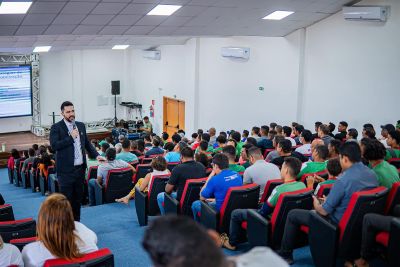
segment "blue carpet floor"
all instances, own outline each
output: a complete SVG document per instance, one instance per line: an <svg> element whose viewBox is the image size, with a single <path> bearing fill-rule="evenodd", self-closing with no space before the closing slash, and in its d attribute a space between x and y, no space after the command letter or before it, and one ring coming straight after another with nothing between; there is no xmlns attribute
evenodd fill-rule
<svg viewBox="0 0 400 267"><path fill-rule="evenodd" d="M131 201L129 206L116 203L92 207L88 207L82 208L82 213L81 222L94 231L98 237L98 245L100 248L105 247L109 248L113 253L115 257L115 262L117 267L133 266L138 267L147 267L151 266L150 260L141 246L141 242L145 228L139 227L133 201ZM39 193L32 193L30 189L25 189L9 184L7 170L5 169L0 169L0 192L7 203L12 204L16 220L29 217L36 219L40 205L45 198ZM308 246L297 250L294 255L296 263L293 267L308 267L313 265L313 264ZM243 245L238 252L224 251L227 255L234 255L242 253L246 250L246 245Z"/></svg>

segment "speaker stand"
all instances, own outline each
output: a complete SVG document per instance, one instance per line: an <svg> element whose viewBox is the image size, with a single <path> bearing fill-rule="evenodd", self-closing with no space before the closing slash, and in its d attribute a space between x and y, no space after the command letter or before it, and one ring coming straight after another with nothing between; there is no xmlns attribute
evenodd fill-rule
<svg viewBox="0 0 400 267"><path fill-rule="evenodd" d="M116 105L117 99L117 95L114 95L114 101L115 99L114 104L114 109L115 113L114 122L114 127L117 127L117 112Z"/></svg>

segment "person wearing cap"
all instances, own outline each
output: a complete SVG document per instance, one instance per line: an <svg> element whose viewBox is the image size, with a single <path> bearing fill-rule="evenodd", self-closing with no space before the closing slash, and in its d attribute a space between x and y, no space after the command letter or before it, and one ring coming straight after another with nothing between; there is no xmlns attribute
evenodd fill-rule
<svg viewBox="0 0 400 267"><path fill-rule="evenodd" d="M385 147L385 148L389 148L390 147L387 143L388 133L391 131L395 131L395 129L394 125L390 124L385 124L387 125L381 125L381 137L379 139Z"/></svg>
<svg viewBox="0 0 400 267"><path fill-rule="evenodd" d="M342 141L346 139L348 123L344 121L340 121L342 122L339 122L338 128L338 132L334 137L339 140Z"/></svg>

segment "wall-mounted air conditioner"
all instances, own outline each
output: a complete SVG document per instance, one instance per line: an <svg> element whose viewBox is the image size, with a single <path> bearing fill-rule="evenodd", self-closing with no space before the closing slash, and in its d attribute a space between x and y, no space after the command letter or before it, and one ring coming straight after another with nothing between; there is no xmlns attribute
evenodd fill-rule
<svg viewBox="0 0 400 267"><path fill-rule="evenodd" d="M249 59L250 53L250 48L240 47L222 47L221 50L221 54L223 57L234 58L245 59Z"/></svg>
<svg viewBox="0 0 400 267"><path fill-rule="evenodd" d="M144 58L150 59L153 60L160 60L161 58L161 51L159 50L143 50L143 54L142 54Z"/></svg>
<svg viewBox="0 0 400 267"><path fill-rule="evenodd" d="M346 20L357 20L378 21L385 22L387 18L388 8L389 7L383 6L353 6L351 7L343 7L343 15Z"/></svg>

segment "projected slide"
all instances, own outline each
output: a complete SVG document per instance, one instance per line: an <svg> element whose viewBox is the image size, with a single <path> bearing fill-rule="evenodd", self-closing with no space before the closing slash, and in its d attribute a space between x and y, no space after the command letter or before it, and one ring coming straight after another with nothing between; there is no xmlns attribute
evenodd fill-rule
<svg viewBox="0 0 400 267"><path fill-rule="evenodd" d="M31 82L31 73L30 66L19 66L15 67L0 67L0 118L8 117L27 116L32 115L32 105Z"/></svg>

